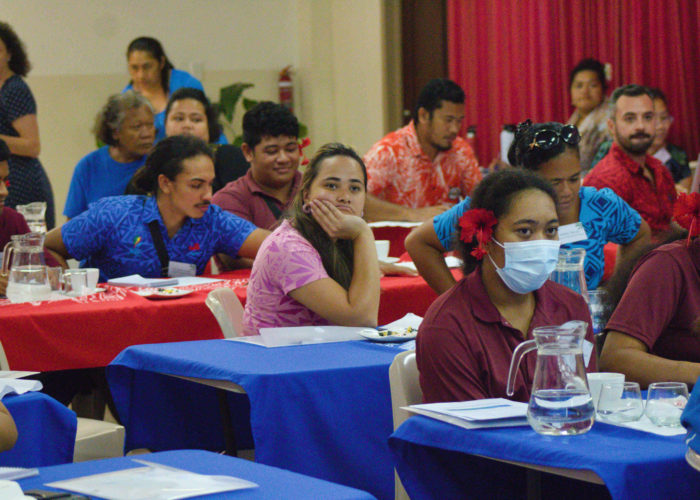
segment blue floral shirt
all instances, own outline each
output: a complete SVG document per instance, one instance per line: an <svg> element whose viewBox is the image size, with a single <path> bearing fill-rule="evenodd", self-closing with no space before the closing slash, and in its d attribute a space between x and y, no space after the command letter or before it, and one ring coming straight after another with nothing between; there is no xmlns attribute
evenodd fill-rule
<svg viewBox="0 0 700 500"><path fill-rule="evenodd" d="M100 268L102 280L140 273L143 277L160 277L161 266L147 223L157 219L170 260L195 264L198 274L202 274L210 257L217 253L224 253L235 257L243 243L256 228L252 223L211 205L202 218L196 219L188 218L183 226L171 240L168 236L154 197L138 196L116 196L104 198L90 205L88 209L62 226L61 232L64 245L72 257L81 260L85 259L84 266Z"/></svg>
<svg viewBox="0 0 700 500"><path fill-rule="evenodd" d="M588 290L595 289L600 283L604 270L604 255L603 248L606 243L611 242L618 244L627 244L637 235L641 222L641 217L637 211L632 208L609 188L598 190L592 187L580 187L579 194L581 202L579 217L589 239L564 245L560 248L582 248L586 250L584 269ZM464 200L447 211L437 216L433 220L434 229L439 240L445 249L450 249L452 245L452 238L460 217L470 207L470 198Z"/></svg>

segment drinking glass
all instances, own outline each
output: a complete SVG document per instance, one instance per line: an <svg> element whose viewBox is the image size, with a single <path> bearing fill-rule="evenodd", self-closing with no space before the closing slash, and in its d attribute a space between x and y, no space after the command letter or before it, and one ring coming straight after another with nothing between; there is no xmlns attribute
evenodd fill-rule
<svg viewBox="0 0 700 500"><path fill-rule="evenodd" d="M646 408L645 413L651 422L658 426L679 427L681 414L688 400L688 389L686 383L676 382L660 382L651 384L648 389Z"/></svg>
<svg viewBox="0 0 700 500"><path fill-rule="evenodd" d="M68 269L63 272L62 280L63 286L63 293L74 297L81 296L87 287L87 272L83 269Z"/></svg>
<svg viewBox="0 0 700 500"><path fill-rule="evenodd" d="M602 420L614 423L618 423L634 421L640 419L644 411L642 400L641 391L639 384L635 382L607 382L602 385L598 402L597 411Z"/></svg>

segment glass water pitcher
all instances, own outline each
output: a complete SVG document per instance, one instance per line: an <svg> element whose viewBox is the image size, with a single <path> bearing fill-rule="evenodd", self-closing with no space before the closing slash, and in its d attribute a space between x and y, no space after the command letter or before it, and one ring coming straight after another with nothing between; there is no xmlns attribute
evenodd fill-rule
<svg viewBox="0 0 700 500"><path fill-rule="evenodd" d="M588 293L584 269L584 261L586 253L585 249L579 248L573 248L571 249L560 249L557 265L555 269L550 276L550 280L554 281L571 289L582 295L587 302L588 300Z"/></svg>
<svg viewBox="0 0 700 500"><path fill-rule="evenodd" d="M512 396L514 392L515 380L519 372L518 367L523 356L533 350L537 350L536 365L527 414L528 423L537 433L549 435L569 435L585 433L591 428L594 422L595 411L588 385L583 356L583 344L588 324L583 321L571 321L559 326L538 327L533 330L533 340L528 340L519 344L513 353L509 374L507 389L508 396Z"/></svg>
<svg viewBox="0 0 700 500"><path fill-rule="evenodd" d="M13 235L5 247L3 252L2 273L9 274L6 294L8 299L13 302L25 302L46 300L50 297L51 291L47 267L45 262L43 245L44 239L44 234L36 232L31 232L23 235Z"/></svg>

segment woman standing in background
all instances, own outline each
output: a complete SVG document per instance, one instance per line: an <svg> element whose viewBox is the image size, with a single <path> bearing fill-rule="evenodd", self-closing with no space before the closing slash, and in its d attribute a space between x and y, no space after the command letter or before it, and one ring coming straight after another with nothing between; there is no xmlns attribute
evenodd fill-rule
<svg viewBox="0 0 700 500"><path fill-rule="evenodd" d="M38 158L40 151L40 143L35 100L29 88L22 77L26 76L31 67L21 41L9 24L0 21L0 137L9 147L11 154L9 161L10 172L9 181L12 189L4 204L13 208L20 205L38 201L46 202L46 223L49 230L55 225L54 202L50 182Z"/></svg>

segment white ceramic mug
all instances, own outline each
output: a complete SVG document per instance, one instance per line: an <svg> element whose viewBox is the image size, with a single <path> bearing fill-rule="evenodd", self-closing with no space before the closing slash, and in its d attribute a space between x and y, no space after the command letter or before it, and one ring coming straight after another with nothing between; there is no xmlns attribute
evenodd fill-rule
<svg viewBox="0 0 700 500"><path fill-rule="evenodd" d="M607 372L600 372L596 373L588 373L587 376L589 388L594 405L597 409L598 402L602 385L605 383L623 383L625 380L625 375L621 373ZM620 385L620 395L622 392L622 385Z"/></svg>
<svg viewBox="0 0 700 500"><path fill-rule="evenodd" d="M376 240L375 243L377 253L379 261L388 259L390 247L390 240Z"/></svg>

